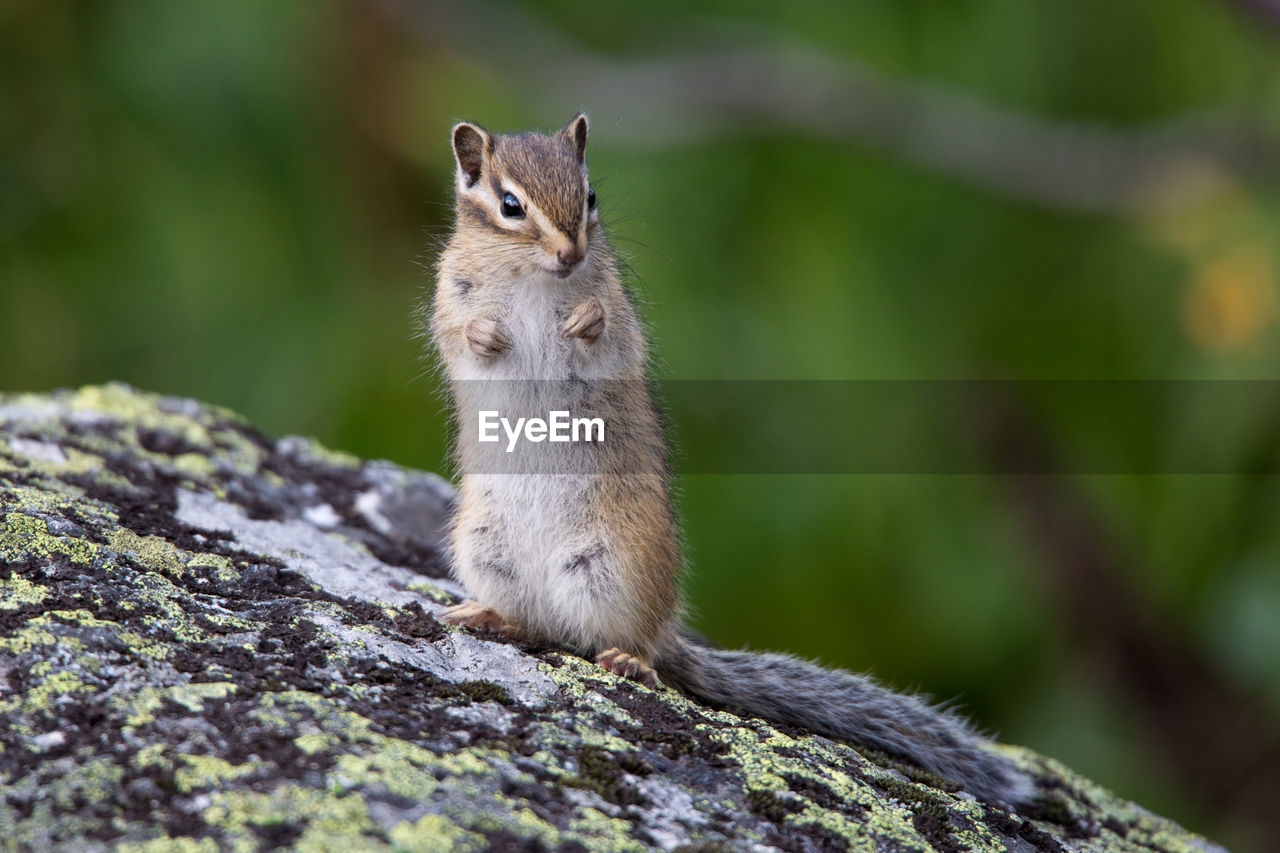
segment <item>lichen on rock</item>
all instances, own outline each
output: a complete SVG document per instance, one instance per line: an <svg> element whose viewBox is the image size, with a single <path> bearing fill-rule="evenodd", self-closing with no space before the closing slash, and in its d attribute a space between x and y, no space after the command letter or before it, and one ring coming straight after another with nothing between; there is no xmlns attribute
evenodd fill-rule
<svg viewBox="0 0 1280 853"><path fill-rule="evenodd" d="M1031 752L1000 747L1037 779L1041 800L1022 814L1004 812L893 758L699 705L677 694L625 682L563 651L478 636L441 625L434 615L458 595L439 546L454 495L436 476L333 453L304 438L269 440L233 413L187 400L158 397L113 384L45 395L0 395L0 845L10 850L246 851L267 849L427 851L473 849L684 850L1205 851L1215 846Z"/></svg>

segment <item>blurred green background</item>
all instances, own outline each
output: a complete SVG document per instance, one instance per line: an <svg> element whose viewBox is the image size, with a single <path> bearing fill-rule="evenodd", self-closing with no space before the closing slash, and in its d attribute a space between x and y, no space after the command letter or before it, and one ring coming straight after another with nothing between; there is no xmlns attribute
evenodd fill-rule
<svg viewBox="0 0 1280 853"><path fill-rule="evenodd" d="M1277 272L1280 255L1280 17L1252 0L866 0L857 4L550 0L514 5L493 3L7 0L0 4L0 389L39 390L111 380L228 405L271 434L308 433L339 449L437 471L447 467L443 406L410 316L430 285L431 247L450 227L450 122L466 117L498 130L558 127L580 108L593 117L588 156L602 207L653 331L660 377L710 379L1280 379ZM1263 849L1278 833L1280 703L1280 409L1227 418L1180 416L1176 394L1168 405L1169 442L1220 444L1230 464L1215 476L685 476L680 483L697 628L721 644L786 649L952 698L1007 740L1027 744L1237 849ZM1088 452L1088 436L1031 427L1014 400L1002 429L1047 460ZM1096 429L1124 430L1098 412Z"/></svg>

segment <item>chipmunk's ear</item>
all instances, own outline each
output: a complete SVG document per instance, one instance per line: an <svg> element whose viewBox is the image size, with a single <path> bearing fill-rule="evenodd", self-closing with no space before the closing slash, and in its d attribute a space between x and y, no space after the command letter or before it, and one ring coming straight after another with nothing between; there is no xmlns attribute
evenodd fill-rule
<svg viewBox="0 0 1280 853"><path fill-rule="evenodd" d="M562 136L570 140L574 147L578 161L583 163L585 156L585 149L587 140L588 120L585 114L580 113L567 124L560 132Z"/></svg>
<svg viewBox="0 0 1280 853"><path fill-rule="evenodd" d="M492 153L493 147L491 136L483 128L471 123L463 122L454 126L452 133L452 144L459 171L459 177L464 187L469 189L479 180L484 166Z"/></svg>

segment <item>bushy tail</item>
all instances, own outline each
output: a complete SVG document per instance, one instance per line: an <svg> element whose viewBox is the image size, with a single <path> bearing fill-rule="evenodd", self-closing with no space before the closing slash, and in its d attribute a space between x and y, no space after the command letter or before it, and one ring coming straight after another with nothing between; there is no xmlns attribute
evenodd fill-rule
<svg viewBox="0 0 1280 853"><path fill-rule="evenodd" d="M1005 759L981 747L983 740L965 720L916 698L887 690L868 678L843 671L824 669L813 663L782 654L722 650L682 637L677 646L659 657L656 667L662 679L686 694L734 712L809 729L817 733L900 756L958 785L982 800L1016 804L1029 802L1034 791L1030 779Z"/></svg>

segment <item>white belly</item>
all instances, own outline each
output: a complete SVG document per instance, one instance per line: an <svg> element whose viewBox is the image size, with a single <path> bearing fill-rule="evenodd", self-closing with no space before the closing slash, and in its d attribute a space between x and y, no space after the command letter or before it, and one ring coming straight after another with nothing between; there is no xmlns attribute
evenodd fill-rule
<svg viewBox="0 0 1280 853"><path fill-rule="evenodd" d="M520 443L508 454L506 434L496 443L481 444L479 438L480 411L498 411L513 424L518 417L544 417L557 410L582 413L599 387L590 381L640 376L639 365L624 364L629 355L611 344L609 329L589 348L582 341L562 339L560 331L568 314L585 297L565 288L564 283L530 281L513 289L506 314L499 319L512 347L491 359L471 354L449 367L459 422L458 457L469 514L492 529L484 538L460 527L454 544L460 579L474 596L534 632L559 641L592 646L624 632L622 624L611 624L626 613L607 530L593 528L590 491L599 475L593 455L572 443ZM601 563L588 579L571 568L584 552L595 553ZM491 551L495 541L503 552L497 559Z"/></svg>

